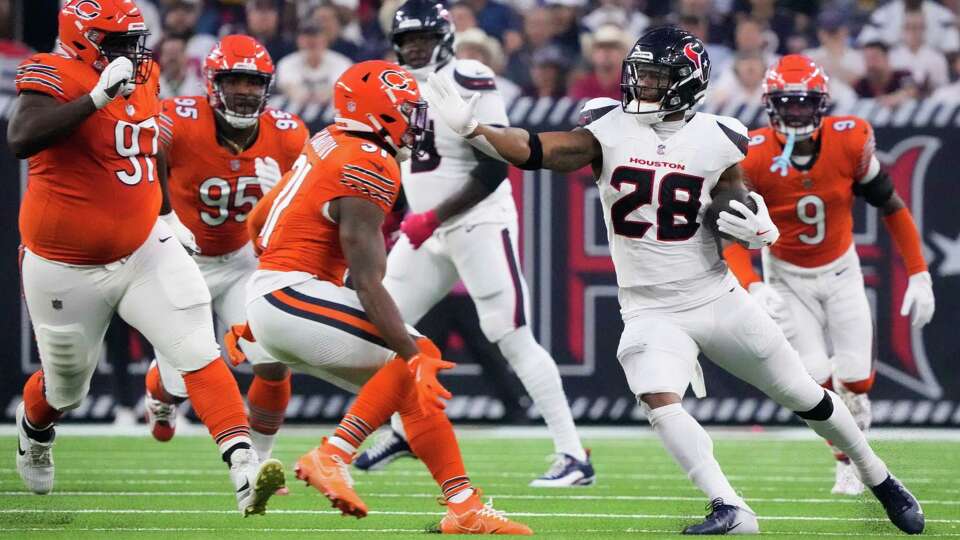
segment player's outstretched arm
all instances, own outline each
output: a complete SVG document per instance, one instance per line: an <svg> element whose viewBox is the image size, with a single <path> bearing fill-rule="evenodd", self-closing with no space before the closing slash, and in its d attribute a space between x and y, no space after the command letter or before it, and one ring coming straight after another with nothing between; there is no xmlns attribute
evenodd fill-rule
<svg viewBox="0 0 960 540"><path fill-rule="evenodd" d="M339 236L342 249L347 260L350 276L363 308L372 323L376 326L387 345L405 359L410 359L418 353L418 348L408 332L396 304L382 284L386 266L386 253L383 237L380 232L385 213L375 203L356 197L343 197L335 200L331 205L331 214L339 224Z"/></svg>
<svg viewBox="0 0 960 540"><path fill-rule="evenodd" d="M130 82L133 76L133 67L131 61L123 56L111 62L103 71L98 82L89 94L80 97L63 104L50 96L39 92L25 91L18 96L14 113L8 125L8 142L16 157L22 159L30 157L61 140L72 132L93 113L109 104L112 100L121 95L129 95L133 88Z"/></svg>
<svg viewBox="0 0 960 540"><path fill-rule="evenodd" d="M449 79L432 74L428 79L431 106L442 120L455 132L469 141L474 147L495 158L525 169L534 170L543 168L563 172L570 172L591 164L596 166L602 157L602 150L599 143L589 131L581 129L565 132L534 133L523 129L479 124L473 112L480 94L476 94L468 101L464 101Z"/></svg>

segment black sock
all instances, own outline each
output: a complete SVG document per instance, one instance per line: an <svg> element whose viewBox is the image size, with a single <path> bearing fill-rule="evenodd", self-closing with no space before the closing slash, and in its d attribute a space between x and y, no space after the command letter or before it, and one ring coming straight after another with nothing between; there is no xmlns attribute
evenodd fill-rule
<svg viewBox="0 0 960 540"><path fill-rule="evenodd" d="M239 449L250 449L251 445L246 442L238 442L229 448L222 454L222 458L225 463L229 466L231 465L231 459L234 452Z"/></svg>
<svg viewBox="0 0 960 540"><path fill-rule="evenodd" d="M34 428L27 420L25 416L22 420L22 426L30 439L40 443L47 443L53 440L55 433L55 431L52 424L41 430Z"/></svg>

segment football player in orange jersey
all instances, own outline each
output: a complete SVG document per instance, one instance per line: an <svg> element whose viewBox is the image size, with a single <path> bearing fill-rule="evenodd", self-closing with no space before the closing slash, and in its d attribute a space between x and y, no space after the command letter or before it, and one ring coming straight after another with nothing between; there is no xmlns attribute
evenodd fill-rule
<svg viewBox="0 0 960 540"><path fill-rule="evenodd" d="M816 381L837 391L844 399L861 428L866 430L872 421L867 393L874 382L872 319L852 235L854 195L879 209L910 276L901 311L918 328L928 323L934 314L934 297L929 273L922 253L920 237L912 217L874 153L874 137L870 124L856 116L824 116L829 100L826 75L820 67L804 55L786 55L766 73L763 101L771 121L768 127L752 131L748 156L742 163L749 185L765 199L772 218L782 235L764 256L764 280L753 271L747 251L738 244L727 248L724 255L741 282L779 323ZM846 456L835 448L837 463L834 494L858 495L865 489Z"/></svg>
<svg viewBox="0 0 960 540"><path fill-rule="evenodd" d="M106 328L115 312L140 331L183 375L188 393L202 422L207 426L229 468L241 513L263 513L268 499L283 483L283 466L275 459L261 464L251 446L248 421L235 379L222 361L213 330L209 295L197 266L174 237L190 243L189 231L177 223L161 191L165 175L158 142L159 72L143 42L149 33L140 12L132 0L69 0L59 13L59 43L56 53L34 55L20 64L15 82L19 95L8 129L9 145L19 158L29 158L28 186L20 211L22 285L38 345L42 368L27 380L16 415L18 431L17 469L26 486L35 493L50 493L54 480L52 453L55 423L65 412L78 406L87 394Z"/></svg>
<svg viewBox="0 0 960 540"><path fill-rule="evenodd" d="M208 95L178 97L162 101L160 119L160 139L169 171L169 190L172 207L195 236L200 253L194 257L212 295L213 312L228 327L245 322L245 285L257 264L244 221L261 196L272 188L298 157L309 135L303 121L288 113L266 107L275 68L266 49L251 36L228 35L215 45L205 62ZM253 445L262 461L269 458L290 397L289 369L269 357L257 344L244 342L241 348L253 365L254 377L247 395ZM187 397L182 377L166 358L160 355L147 373L146 409L155 439L170 440L176 426L176 403Z"/></svg>
<svg viewBox="0 0 960 540"><path fill-rule="evenodd" d="M398 308L382 284L387 261L381 227L400 190L400 160L409 158L412 149L421 141L426 124L426 102L422 100L415 78L397 65L381 61L369 61L352 66L338 80L333 91L337 122L314 135L284 181L264 198L251 215L251 227L261 252L259 267L248 284L247 319L252 335L272 356L294 368L355 391L362 386L355 401L330 438L298 460L297 475L329 498L345 515L366 516L367 507L354 491L348 467L363 441L396 411L400 412L411 445L441 487L449 511L440 523L441 532L468 534L532 534L527 526L507 520L504 514L483 503L467 477L452 426L444 414L441 398L451 396L437 380L437 373L454 365L441 359L438 348L403 322ZM353 288L344 284L348 271Z"/></svg>

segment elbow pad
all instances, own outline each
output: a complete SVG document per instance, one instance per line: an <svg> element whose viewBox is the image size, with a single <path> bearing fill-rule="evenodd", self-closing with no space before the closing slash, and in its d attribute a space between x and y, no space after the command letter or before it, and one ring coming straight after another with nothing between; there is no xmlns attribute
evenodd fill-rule
<svg viewBox="0 0 960 540"><path fill-rule="evenodd" d="M527 130L529 137L528 143L530 150L530 155L524 163L518 165L519 168L526 170L538 170L542 168L543 154L542 144L538 134L529 130Z"/></svg>
<svg viewBox="0 0 960 540"><path fill-rule="evenodd" d="M508 165L504 162L496 160L475 149L474 154L477 160L477 164L471 172L471 176L477 180L486 189L488 193L493 193L506 178L508 173Z"/></svg>
<svg viewBox="0 0 960 540"><path fill-rule="evenodd" d="M864 183L857 182L853 186L853 191L856 196L863 197L867 203L875 207L880 207L884 206L894 193L894 188L892 180L886 171L881 170L871 181Z"/></svg>

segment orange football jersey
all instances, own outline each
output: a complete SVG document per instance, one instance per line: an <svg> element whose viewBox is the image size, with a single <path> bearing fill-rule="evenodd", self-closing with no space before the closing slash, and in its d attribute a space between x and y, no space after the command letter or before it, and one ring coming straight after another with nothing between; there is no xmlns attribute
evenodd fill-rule
<svg viewBox="0 0 960 540"><path fill-rule="evenodd" d="M168 187L171 204L181 220L194 234L202 255L216 256L236 251L250 240L244 223L248 214L263 195L255 173L255 158L271 157L277 161L282 171L288 171L301 152L309 135L303 121L290 113L268 108L262 113L256 141L244 151L236 153L218 143L215 122L215 112L205 96L169 98L163 101L160 119L161 142L166 154L169 173Z"/></svg>
<svg viewBox="0 0 960 540"><path fill-rule="evenodd" d="M824 117L819 133L819 152L808 166L799 169L793 163L785 177L769 170L773 160L783 152L783 145L771 127L751 131L748 155L741 163L748 182L752 188L763 196L771 216L781 233L780 239L769 249L777 258L798 266L810 268L828 264L843 255L853 242L853 186L866 172L874 152L874 138L871 126L864 120L854 116Z"/></svg>
<svg viewBox="0 0 960 540"><path fill-rule="evenodd" d="M339 242L338 226L325 215L327 203L340 197L360 197L376 203L386 214L394 205L401 186L399 165L392 156L375 144L347 134L332 125L313 136L304 151L280 185L269 193L258 206L253 219L264 221L257 240L261 252L259 269L306 272L341 286L348 267Z"/></svg>
<svg viewBox="0 0 960 540"><path fill-rule="evenodd" d="M129 255L145 241L157 220L162 198L157 175L156 156L158 151L159 69L155 64L147 82L138 86L129 97L116 99L102 109L92 114L71 134L29 158L28 186L21 205L19 223L22 241L27 248L41 257L70 264L89 265L109 263ZM34 54L19 65L15 82L18 93L35 92L46 94L61 102L68 102L88 94L98 82L100 74L87 64L60 54Z"/></svg>

